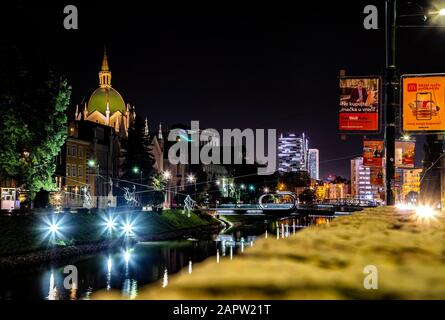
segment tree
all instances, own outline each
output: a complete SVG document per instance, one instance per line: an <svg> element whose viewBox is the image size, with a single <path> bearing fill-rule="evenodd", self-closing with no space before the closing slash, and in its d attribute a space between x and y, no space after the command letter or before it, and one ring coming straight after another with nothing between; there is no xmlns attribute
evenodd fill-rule
<svg viewBox="0 0 445 320"><path fill-rule="evenodd" d="M299 201L303 203L309 204L314 203L312 202L316 199L316 195L315 192L311 189L305 189L299 196Z"/></svg>
<svg viewBox="0 0 445 320"><path fill-rule="evenodd" d="M65 78L58 76L43 63L37 59L22 54L18 48L14 47L0 48L0 179L15 179L19 185L28 190L28 199L32 201L40 190L51 191L56 189L53 177L55 172L55 159L66 139L67 133L67 118L65 113L70 101L71 88Z"/></svg>
<svg viewBox="0 0 445 320"><path fill-rule="evenodd" d="M280 184L281 183L285 185L285 189L289 191L294 191L298 188L309 187L311 182L310 176L309 176L308 172L304 171L300 171L298 172L293 172L285 173L280 180Z"/></svg>
<svg viewBox="0 0 445 320"><path fill-rule="evenodd" d="M138 192L138 201L142 204L146 204L150 197L146 192L153 170L154 159L151 153L149 138L144 133L144 124L141 117L136 117L133 123L128 130L128 138L124 142L124 148L126 151L124 155L125 159L122 168L124 173L121 178L121 180L127 180L119 183L120 187L118 193L122 196L124 187L129 187L136 186L136 192Z"/></svg>

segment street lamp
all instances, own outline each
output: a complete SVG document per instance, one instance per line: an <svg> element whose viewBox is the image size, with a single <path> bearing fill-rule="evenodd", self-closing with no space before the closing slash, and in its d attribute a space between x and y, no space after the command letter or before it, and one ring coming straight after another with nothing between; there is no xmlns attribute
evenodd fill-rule
<svg viewBox="0 0 445 320"><path fill-rule="evenodd" d="M187 177L187 181L190 183L194 183L194 189L196 193L196 178L193 174L189 174Z"/></svg>
<svg viewBox="0 0 445 320"><path fill-rule="evenodd" d="M142 184L142 176L143 172L144 171L140 170L140 168L136 166L134 167L133 167L132 171L134 171L132 172L136 174L140 173L140 184Z"/></svg>
<svg viewBox="0 0 445 320"><path fill-rule="evenodd" d="M170 171L164 171L163 174L163 178L167 180L171 178L171 174Z"/></svg>
<svg viewBox="0 0 445 320"><path fill-rule="evenodd" d="M395 131L396 127L395 118L395 111L397 104L397 88L399 85L399 80L397 76L396 61L396 29L402 27L414 27L410 26L397 25L397 0L386 0L385 5L385 12L386 16L385 23L386 45L385 82L385 89L384 102L386 121L384 128L384 135L386 150L386 199L387 205L395 205L395 199L393 189L393 183L395 176ZM430 16L441 16L445 15L445 8L429 13ZM423 11L421 14L409 15L407 16L422 16L425 22L429 17ZM424 11L422 6L416 5L419 7Z"/></svg>
<svg viewBox="0 0 445 320"><path fill-rule="evenodd" d="M99 164L96 160L92 159L89 159L88 162L88 166L91 168L95 168L94 182L94 186L96 199L96 208L99 209L99 204L98 187L98 181L96 184L96 177L98 176L99 172Z"/></svg>

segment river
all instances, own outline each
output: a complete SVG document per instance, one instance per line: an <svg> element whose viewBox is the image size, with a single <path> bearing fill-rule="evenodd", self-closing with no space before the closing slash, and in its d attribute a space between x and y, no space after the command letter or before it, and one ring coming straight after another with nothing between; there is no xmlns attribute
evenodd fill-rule
<svg viewBox="0 0 445 320"><path fill-rule="evenodd" d="M214 259L218 261L233 259L239 254L253 246L258 236L262 235L270 238L285 237L309 225L329 222L331 218L314 217L310 218L298 218L292 217L268 220L258 217L253 221L247 221L240 225L232 227L206 239L184 239L172 241L140 242L131 246L118 248L108 252L103 252L70 260L61 264L37 266L31 269L0 275L0 299L26 300L35 299L39 300L46 299L50 300L69 299L88 299L93 292L102 289L118 289L124 298L136 299L139 287L152 283L153 285L168 286L168 280L170 276L178 272L187 272L192 273L194 265L206 259ZM69 273L64 273L65 266L76 266L78 282L75 287L68 290L64 288L64 279Z"/></svg>

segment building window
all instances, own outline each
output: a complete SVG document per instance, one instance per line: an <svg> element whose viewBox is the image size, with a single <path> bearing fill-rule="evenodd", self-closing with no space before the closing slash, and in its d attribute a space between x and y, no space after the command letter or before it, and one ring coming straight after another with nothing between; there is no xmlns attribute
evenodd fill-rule
<svg viewBox="0 0 445 320"><path fill-rule="evenodd" d="M84 147L80 146L78 148L78 157L81 158L83 157L83 148Z"/></svg>
<svg viewBox="0 0 445 320"><path fill-rule="evenodd" d="M71 172L73 177L76 177L76 165L72 165L72 172Z"/></svg>
<svg viewBox="0 0 445 320"><path fill-rule="evenodd" d="M78 172L77 173L79 177L82 177L83 173L82 167L80 164L78 167Z"/></svg>
<svg viewBox="0 0 445 320"><path fill-rule="evenodd" d="M77 156L77 150L76 146L72 146L72 156L75 157Z"/></svg>
<svg viewBox="0 0 445 320"><path fill-rule="evenodd" d="M71 176L71 168L70 164L67 164L66 169L66 176L69 177Z"/></svg>
<svg viewBox="0 0 445 320"><path fill-rule="evenodd" d="M67 156L71 156L71 146L69 145L66 146L67 152Z"/></svg>

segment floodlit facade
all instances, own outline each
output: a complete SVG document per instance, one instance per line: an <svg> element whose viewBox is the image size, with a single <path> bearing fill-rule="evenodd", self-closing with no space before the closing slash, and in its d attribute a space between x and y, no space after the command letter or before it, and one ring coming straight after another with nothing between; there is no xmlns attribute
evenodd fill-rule
<svg viewBox="0 0 445 320"><path fill-rule="evenodd" d="M308 158L308 170L311 178L317 180L319 180L319 150L317 149L309 149Z"/></svg>
<svg viewBox="0 0 445 320"><path fill-rule="evenodd" d="M285 135L281 134L280 138L278 140L278 170L280 173L293 172L304 171L308 171L308 162L309 142L307 138L304 133L301 136L291 133Z"/></svg>
<svg viewBox="0 0 445 320"><path fill-rule="evenodd" d="M363 157L358 157L351 160L351 193L352 197L365 200L374 200L374 195L371 184L370 179L370 167L363 167Z"/></svg>

